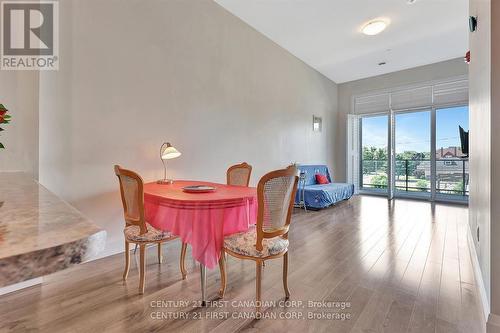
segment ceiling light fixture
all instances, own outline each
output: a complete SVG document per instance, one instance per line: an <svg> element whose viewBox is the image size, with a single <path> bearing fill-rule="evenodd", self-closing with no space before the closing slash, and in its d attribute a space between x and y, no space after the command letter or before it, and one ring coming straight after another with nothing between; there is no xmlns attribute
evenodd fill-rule
<svg viewBox="0 0 500 333"><path fill-rule="evenodd" d="M379 20L375 20L370 22L363 26L362 31L365 35L367 35L371 36L376 35L382 32L387 27L387 23L385 21Z"/></svg>

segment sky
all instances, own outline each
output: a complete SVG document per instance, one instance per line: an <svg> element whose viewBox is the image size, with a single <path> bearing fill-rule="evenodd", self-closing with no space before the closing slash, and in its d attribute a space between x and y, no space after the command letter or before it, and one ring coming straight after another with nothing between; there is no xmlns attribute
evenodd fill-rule
<svg viewBox="0 0 500 333"><path fill-rule="evenodd" d="M395 116L396 124L395 128L396 136L396 153L400 153L405 151L430 152L430 111L420 111L422 112L404 113L400 113ZM458 127L460 125L467 131L469 130L468 115L468 106L463 106L436 110L436 149L443 147L460 146L459 132ZM370 147L387 148L387 132L388 126L387 119L387 115L382 116L366 117L362 118L362 145Z"/></svg>

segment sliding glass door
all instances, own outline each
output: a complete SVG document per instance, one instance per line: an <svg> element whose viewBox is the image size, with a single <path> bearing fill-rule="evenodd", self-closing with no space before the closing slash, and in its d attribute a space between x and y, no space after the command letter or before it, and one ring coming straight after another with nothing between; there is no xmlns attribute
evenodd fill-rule
<svg viewBox="0 0 500 333"><path fill-rule="evenodd" d="M395 113L394 118L394 124L395 128L394 135L394 150L395 154L394 171L394 184L395 196L422 196L426 197L430 196L431 190L431 111L426 110L424 111L400 112Z"/></svg>
<svg viewBox="0 0 500 333"><path fill-rule="evenodd" d="M468 107L464 106L458 107L436 109L436 180L435 184L436 198L449 199L453 200L466 198L469 194L469 162L467 154L462 151L459 131L459 127L468 132L469 128L468 116Z"/></svg>
<svg viewBox="0 0 500 333"><path fill-rule="evenodd" d="M360 185L360 189L369 191L376 193L387 194L388 188L388 133L389 119L388 115L377 115L362 117L360 121L361 133L361 149L360 168L361 172Z"/></svg>
<svg viewBox="0 0 500 333"><path fill-rule="evenodd" d="M434 108L405 111L394 111L383 114L360 116L359 125L360 129L359 162L359 188L361 193L369 193L400 197L410 197L436 200L467 201L469 191L468 184L469 166L467 154L462 151L462 145L459 128L466 132L468 131L468 107L463 105L458 107Z"/></svg>

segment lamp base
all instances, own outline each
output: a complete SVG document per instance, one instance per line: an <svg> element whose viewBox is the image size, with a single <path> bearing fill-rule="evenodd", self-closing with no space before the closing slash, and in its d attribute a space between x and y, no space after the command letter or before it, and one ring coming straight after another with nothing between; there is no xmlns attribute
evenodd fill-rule
<svg viewBox="0 0 500 333"><path fill-rule="evenodd" d="M159 180L155 183L162 185L168 185L173 183L174 182L173 179L163 179Z"/></svg>

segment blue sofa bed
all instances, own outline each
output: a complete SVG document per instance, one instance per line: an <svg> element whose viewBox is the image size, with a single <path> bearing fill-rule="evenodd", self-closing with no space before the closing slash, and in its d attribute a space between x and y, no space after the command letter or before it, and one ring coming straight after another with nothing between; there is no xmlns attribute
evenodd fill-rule
<svg viewBox="0 0 500 333"><path fill-rule="evenodd" d="M294 203L299 204L302 198L302 194L304 196L305 206L309 209L321 209L332 205L340 201L350 199L354 193L354 185L346 183L333 183L330 173L326 165L299 165L298 168L303 176L304 178L299 181L299 183ZM330 182L329 184L317 184L315 176L317 174L322 174L326 176Z"/></svg>

